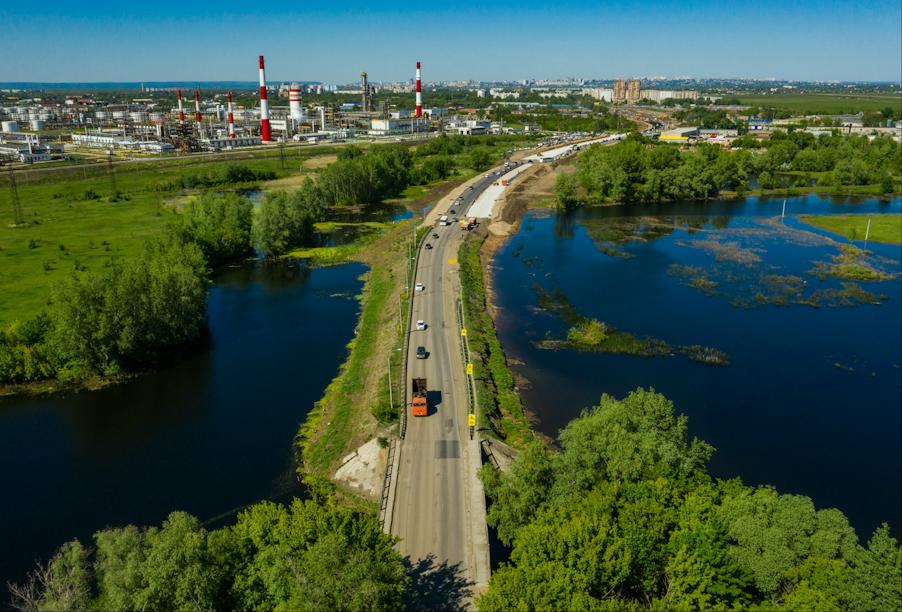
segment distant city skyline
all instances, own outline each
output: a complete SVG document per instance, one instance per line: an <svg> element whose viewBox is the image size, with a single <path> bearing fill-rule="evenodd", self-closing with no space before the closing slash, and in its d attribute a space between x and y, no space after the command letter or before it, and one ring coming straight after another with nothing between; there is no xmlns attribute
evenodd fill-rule
<svg viewBox="0 0 902 612"><path fill-rule="evenodd" d="M287 3L259 8L249 3L225 0L216 4L180 4L174 13L171 4L129 5L125 14L122 3L98 0L85 4L48 0L39 4L7 3L0 7L0 20L6 25L0 43L0 82L254 81L257 55L265 54L270 81L302 80L344 84L356 81L361 70L367 70L372 81L402 81L412 78L415 60L422 60L425 81L551 79L574 78L599 79L661 75L692 78L737 78L809 81L899 81L902 70L902 11L898 1L853 2L846 0L735 3L707 1L690 4L666 0L642 3L614 2L602 6L586 1L543 3L532 1L492 3L491 7L381 6L350 0L338 6L294 7Z"/></svg>

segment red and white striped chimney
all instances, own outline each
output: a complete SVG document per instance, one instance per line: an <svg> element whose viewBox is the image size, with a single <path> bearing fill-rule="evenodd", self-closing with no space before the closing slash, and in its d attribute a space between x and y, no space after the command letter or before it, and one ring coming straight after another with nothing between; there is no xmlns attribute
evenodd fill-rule
<svg viewBox="0 0 902 612"><path fill-rule="evenodd" d="M184 115L182 95L180 89L177 89L178 116L179 124L184 124Z"/></svg>
<svg viewBox="0 0 902 612"><path fill-rule="evenodd" d="M266 143L271 142L272 137L269 116L269 111L267 93L265 80L264 61L264 55L259 55L259 73L260 95L261 131L261 140Z"/></svg>
<svg viewBox="0 0 902 612"><path fill-rule="evenodd" d="M199 91L197 88L194 93L195 111L195 119L197 126L198 132L203 132L202 118L200 110L199 101Z"/></svg>
<svg viewBox="0 0 902 612"><path fill-rule="evenodd" d="M416 81L415 90L416 94L415 105L415 117L418 118L422 116L422 109L421 86L421 78L420 69L421 65L420 61L416 61Z"/></svg>
<svg viewBox="0 0 902 612"><path fill-rule="evenodd" d="M229 91L227 96L228 110L228 122L229 138L236 138L234 121L233 114L233 106L232 93L233 92Z"/></svg>

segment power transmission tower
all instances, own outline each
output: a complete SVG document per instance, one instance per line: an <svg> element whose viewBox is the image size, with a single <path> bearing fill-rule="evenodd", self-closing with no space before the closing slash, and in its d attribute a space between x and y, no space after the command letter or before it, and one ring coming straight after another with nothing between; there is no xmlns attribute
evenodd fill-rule
<svg viewBox="0 0 902 612"><path fill-rule="evenodd" d="M24 225L24 220L15 177L14 171L11 165L8 166L9 184L11 203L13 215L13 227L18 227Z"/></svg>
<svg viewBox="0 0 902 612"><path fill-rule="evenodd" d="M111 199L115 201L118 197L118 191L114 168L112 159L113 155L112 150L110 150L107 160L108 160L107 166L111 184L112 194Z"/></svg>

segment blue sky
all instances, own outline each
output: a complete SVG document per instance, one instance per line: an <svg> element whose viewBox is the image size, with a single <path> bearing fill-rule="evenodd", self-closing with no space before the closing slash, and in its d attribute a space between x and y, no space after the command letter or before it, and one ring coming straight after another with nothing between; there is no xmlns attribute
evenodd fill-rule
<svg viewBox="0 0 902 612"><path fill-rule="evenodd" d="M0 81L255 80L257 54L266 55L268 79L352 82L364 68L374 81L410 78L416 58L423 61L424 79L502 79L576 77L667 76L861 80L899 80L902 12L899 0L762 0L754 2L677 1L625 2L498 0L488 4L342 2L298 3L219 0L215 2L130 2L99 0L80 2L0 0Z"/></svg>

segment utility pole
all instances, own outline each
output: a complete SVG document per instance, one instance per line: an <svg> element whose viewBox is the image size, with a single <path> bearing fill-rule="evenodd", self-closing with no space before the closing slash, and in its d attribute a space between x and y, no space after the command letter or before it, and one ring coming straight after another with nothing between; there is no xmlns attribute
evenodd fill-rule
<svg viewBox="0 0 902 612"><path fill-rule="evenodd" d="M108 152L108 161L107 166L111 184L112 194L113 199L117 198L118 191L117 186L115 175L115 171L113 167L113 160L112 162L113 152L111 148Z"/></svg>

